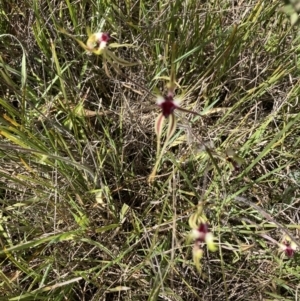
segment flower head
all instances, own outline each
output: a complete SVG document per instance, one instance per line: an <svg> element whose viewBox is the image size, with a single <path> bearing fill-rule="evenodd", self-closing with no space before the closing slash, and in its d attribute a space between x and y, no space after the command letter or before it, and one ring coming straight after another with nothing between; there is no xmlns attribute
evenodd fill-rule
<svg viewBox="0 0 300 301"><path fill-rule="evenodd" d="M184 112L189 113L200 116L202 116L196 112L183 108L179 106L180 102L183 100L184 96L183 94L176 97L174 97L176 87L179 86L175 80L175 73L174 69L172 69L169 83L166 86L168 90L167 95L163 96L157 93L157 97L156 101L157 105L161 108L161 112L156 119L155 124L155 130L157 137L157 159L152 171L148 179L148 182L152 182L154 179L161 159L165 151L170 140L176 129L177 120L173 110L177 109ZM164 120L168 118L168 127L165 141L163 145L162 149L160 149L160 145L163 127Z"/></svg>
<svg viewBox="0 0 300 301"><path fill-rule="evenodd" d="M293 257L297 249L297 247L296 243L291 240L290 237L286 236L285 236L280 246L281 251L282 251L289 257Z"/></svg>
<svg viewBox="0 0 300 301"><path fill-rule="evenodd" d="M86 45L89 51L93 52L94 51L98 52L102 50L106 47L108 42L110 39L110 35L107 33L98 32L90 35L87 41Z"/></svg>
<svg viewBox="0 0 300 301"><path fill-rule="evenodd" d="M110 39L110 35L107 33L96 33L97 37L97 43L99 43L99 49L103 49L105 48L107 44Z"/></svg>
<svg viewBox="0 0 300 301"><path fill-rule="evenodd" d="M207 223L201 222L197 228L192 229L192 237L195 241L195 244L206 243L209 250L212 251L216 251L217 248L214 242L214 237L212 233L210 231Z"/></svg>
<svg viewBox="0 0 300 301"><path fill-rule="evenodd" d="M157 105L162 109L162 113L165 118L167 118L173 113L176 108L179 108L179 100L173 97L173 94L169 93L168 94L168 95L164 97L162 96L158 96L157 99Z"/></svg>
<svg viewBox="0 0 300 301"><path fill-rule="evenodd" d="M203 245L206 244L209 251L215 252L218 248L214 241L213 233L209 229L209 225L206 217L203 212L203 207L204 206L200 205L195 213L192 214L189 219L189 224L191 228L190 236L188 234L188 242L193 239L193 251L192 249L193 256L193 260L196 268L201 274L201 260L203 256L204 251L203 250Z"/></svg>

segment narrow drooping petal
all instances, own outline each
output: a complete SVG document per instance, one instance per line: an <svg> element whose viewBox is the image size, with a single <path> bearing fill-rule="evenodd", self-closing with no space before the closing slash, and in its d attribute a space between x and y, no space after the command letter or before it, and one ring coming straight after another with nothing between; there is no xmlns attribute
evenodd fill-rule
<svg viewBox="0 0 300 301"><path fill-rule="evenodd" d="M161 135L162 134L163 124L165 118L163 114L159 114L155 121L155 132L157 136L157 156L160 152Z"/></svg>
<svg viewBox="0 0 300 301"><path fill-rule="evenodd" d="M204 117L202 115L194 111L186 109L183 108L178 106L177 109L183 112L188 113L202 117Z"/></svg>
<svg viewBox="0 0 300 301"><path fill-rule="evenodd" d="M203 256L204 251L203 250L198 244L194 244L193 251L192 250L193 258L193 259L195 266L199 273L201 273L202 269L201 262L201 260Z"/></svg>
<svg viewBox="0 0 300 301"><path fill-rule="evenodd" d="M166 141L167 144L174 133L176 129L177 121L177 120L174 114L172 113L170 116L168 126Z"/></svg>
<svg viewBox="0 0 300 301"><path fill-rule="evenodd" d="M164 119L165 119L163 114L161 112L161 115L160 113L156 119L155 124L155 132L158 137L162 137L161 136L163 125L163 123Z"/></svg>

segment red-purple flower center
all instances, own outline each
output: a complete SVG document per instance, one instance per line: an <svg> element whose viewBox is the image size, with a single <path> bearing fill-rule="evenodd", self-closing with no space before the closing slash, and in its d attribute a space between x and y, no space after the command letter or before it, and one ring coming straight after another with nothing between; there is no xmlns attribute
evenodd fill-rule
<svg viewBox="0 0 300 301"><path fill-rule="evenodd" d="M287 256L289 257L293 257L293 256L295 252L295 250L294 250L289 242L284 242L285 247L284 251Z"/></svg>
<svg viewBox="0 0 300 301"><path fill-rule="evenodd" d="M107 33L103 33L101 39L103 42L108 42L110 38L110 35Z"/></svg>
<svg viewBox="0 0 300 301"><path fill-rule="evenodd" d="M209 232L208 225L207 223L201 223L198 228L198 231L201 232L205 233L205 234Z"/></svg>
<svg viewBox="0 0 300 301"><path fill-rule="evenodd" d="M160 104L160 106L162 109L162 113L166 119L170 114L174 113L173 112L177 107L177 106L174 101L173 97L170 95L168 95L164 97L164 101Z"/></svg>
<svg viewBox="0 0 300 301"><path fill-rule="evenodd" d="M198 236L197 241L200 242L205 242L205 238L208 233L209 233L208 224L206 223L201 223L198 228L197 230L198 232Z"/></svg>

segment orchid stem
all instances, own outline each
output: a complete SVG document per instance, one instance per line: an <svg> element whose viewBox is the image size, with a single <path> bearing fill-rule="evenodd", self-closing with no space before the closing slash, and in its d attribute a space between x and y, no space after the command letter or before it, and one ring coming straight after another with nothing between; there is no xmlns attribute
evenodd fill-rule
<svg viewBox="0 0 300 301"><path fill-rule="evenodd" d="M148 179L148 183L152 183L153 182L155 177L156 177L156 173L160 162L167 146L168 142L168 141L167 139L164 143L164 144L157 158L156 162Z"/></svg>

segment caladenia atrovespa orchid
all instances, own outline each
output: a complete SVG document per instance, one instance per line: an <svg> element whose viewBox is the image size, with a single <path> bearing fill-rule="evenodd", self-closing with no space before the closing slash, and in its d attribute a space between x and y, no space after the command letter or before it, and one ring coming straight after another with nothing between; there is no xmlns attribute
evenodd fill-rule
<svg viewBox="0 0 300 301"><path fill-rule="evenodd" d="M157 159L153 169L148 179L149 182L151 182L155 179L157 169L163 155L170 139L174 133L176 129L177 121L175 114L175 110L181 111L195 115L202 116L196 112L180 107L180 104L184 98L184 95L175 96L175 89L177 85L171 75L171 79L167 86L168 90L167 94L164 96L157 93L156 97L156 101L157 105L161 108L161 112L156 119L155 124L155 132L157 136ZM168 126L165 141L162 148L160 148L162 131L165 118L168 119Z"/></svg>
<svg viewBox="0 0 300 301"><path fill-rule="evenodd" d="M132 63L118 57L109 49L124 47L133 47L133 44L127 44L109 43L111 38L109 34L104 32L98 32L92 33L88 27L87 30L88 39L86 43L83 42L67 32L64 28L59 28L59 31L75 40L80 46L90 54L102 55L103 59L113 65L114 68L118 71L120 71L115 64L116 63L122 66L126 66L127 67L137 65L137 63Z"/></svg>
<svg viewBox="0 0 300 301"><path fill-rule="evenodd" d="M295 254L298 250L299 252L298 244L295 242L297 242L294 237L292 240L291 237L289 235L285 234L281 240L281 242L279 242L274 239L268 235L264 233L260 233L260 237L261 236L272 243L273 244L278 246L278 251L283 254L290 258L294 257Z"/></svg>
<svg viewBox="0 0 300 301"><path fill-rule="evenodd" d="M287 257L293 257L295 253L297 250L297 246L295 242L291 240L291 238L289 236L285 235L281 243L280 245L279 243L280 251L284 252Z"/></svg>
<svg viewBox="0 0 300 301"><path fill-rule="evenodd" d="M217 251L218 247L214 241L213 233L209 229L209 224L207 219L203 212L203 208L202 205L199 205L196 212L190 216L189 220L189 224L191 231L188 237L188 241L193 241L193 260L197 270L201 274L201 260L203 256L204 251L203 250L203 246L206 245L209 251L213 252Z"/></svg>

